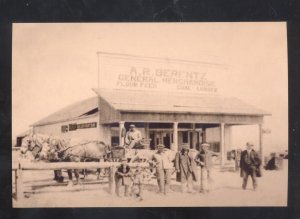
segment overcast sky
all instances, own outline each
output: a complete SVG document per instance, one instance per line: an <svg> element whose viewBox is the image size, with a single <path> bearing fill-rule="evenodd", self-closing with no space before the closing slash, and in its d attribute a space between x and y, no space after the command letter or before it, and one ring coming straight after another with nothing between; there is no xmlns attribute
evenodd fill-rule
<svg viewBox="0 0 300 219"><path fill-rule="evenodd" d="M182 59L197 61L206 61L226 64L228 68L227 74L219 88L220 92L226 96L233 96L241 99L248 103L272 113L271 117L266 117L264 126L271 129L272 133L264 136L264 143L267 148L287 148L288 136L288 123L287 46L286 23L167 23L111 24L107 23L99 24L13 24L13 92L12 118L13 124L12 134L14 136L28 129L29 125L69 104L96 95L91 89L98 86L97 51ZM251 127L246 137L244 129L239 127L234 128L233 135L233 144L237 146L245 143L247 139L257 142L258 137L257 127Z"/></svg>

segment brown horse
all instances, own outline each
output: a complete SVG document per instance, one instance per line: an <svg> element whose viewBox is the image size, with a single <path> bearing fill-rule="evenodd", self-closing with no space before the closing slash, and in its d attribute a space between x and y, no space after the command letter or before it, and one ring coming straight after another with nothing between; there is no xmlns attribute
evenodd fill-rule
<svg viewBox="0 0 300 219"><path fill-rule="evenodd" d="M58 147L53 147L53 145L51 145L48 153L48 159L54 161L58 162L62 161L67 162L80 162L95 161L99 161L104 160L107 156L109 152L109 148L104 142L100 141L95 141L91 142L88 142L81 144L70 146L66 148L59 150L58 151ZM79 171L75 169L74 168L74 173L76 178L76 182L79 182ZM68 170L68 175L70 180L72 180L72 172ZM99 180L100 170L101 169L97 169L98 176L97 177Z"/></svg>
<svg viewBox="0 0 300 219"><path fill-rule="evenodd" d="M21 151L21 157L29 156L33 160L44 160L50 162L61 162L65 161L70 162L101 161L99 160L104 159L108 156L109 150L109 146L106 146L104 142L98 141L93 141L79 140L71 141L55 137L38 134L32 134L25 137L22 142ZM55 177L53 178L59 182L63 182L64 178L63 178L61 170L55 170L54 173ZM75 177L77 182L79 182L79 174L78 170L74 170ZM70 180L72 180L72 170L67 170L68 174ZM98 168L98 179L99 177L100 171Z"/></svg>

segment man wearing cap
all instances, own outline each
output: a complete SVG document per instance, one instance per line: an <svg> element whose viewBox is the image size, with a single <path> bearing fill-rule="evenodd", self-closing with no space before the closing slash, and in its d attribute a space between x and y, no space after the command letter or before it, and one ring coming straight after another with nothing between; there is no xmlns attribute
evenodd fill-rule
<svg viewBox="0 0 300 219"><path fill-rule="evenodd" d="M198 176L197 178L196 165L194 159L190 153L189 152L189 145L182 145L182 147L181 151L177 152L175 159L175 169L177 173L176 176L176 181L181 182L181 186L182 192L185 192L187 187L187 192L191 193L193 189L192 180L197 181Z"/></svg>
<svg viewBox="0 0 300 219"><path fill-rule="evenodd" d="M159 188L159 193L163 193L166 195L169 191L170 184L171 178L171 171L173 167L173 165L171 155L167 149L164 148L166 147L162 144L159 144L157 147L157 152L153 155L152 160L154 161L156 168L157 180Z"/></svg>
<svg viewBox="0 0 300 219"><path fill-rule="evenodd" d="M131 178L132 174L131 170L127 163L127 159L125 158L123 158L120 166L117 170L115 176L116 185L115 190L117 196L120 197L121 197L119 191L120 188L123 184L125 187L125 196L128 196L129 194L129 187L132 183L132 182Z"/></svg>
<svg viewBox="0 0 300 219"><path fill-rule="evenodd" d="M253 185L253 189L256 190L257 186L257 181L256 177L259 176L260 176L260 171L261 159L260 159L258 154L253 148L254 144L251 142L247 142L246 145L247 149L242 152L241 155L240 165L241 171L241 177L243 177L243 181L242 188L245 189L246 189L248 178L249 174L251 176Z"/></svg>
<svg viewBox="0 0 300 219"><path fill-rule="evenodd" d="M128 148L132 148L136 146L140 145L141 139L142 141L142 136L140 131L136 129L134 124L131 124L129 130L126 134L125 139L125 144Z"/></svg>
<svg viewBox="0 0 300 219"><path fill-rule="evenodd" d="M213 173L212 174L213 168L212 170L213 164L212 157L213 155L218 156L218 154L210 150L209 149L210 145L207 143L202 143L201 146L200 150L195 159L196 163L201 166L200 185L200 192L202 193L209 192L211 188L212 177Z"/></svg>

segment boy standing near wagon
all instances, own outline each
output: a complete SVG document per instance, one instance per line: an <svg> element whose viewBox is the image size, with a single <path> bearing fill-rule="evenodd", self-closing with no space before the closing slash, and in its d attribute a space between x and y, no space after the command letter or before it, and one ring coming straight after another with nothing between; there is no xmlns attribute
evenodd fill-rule
<svg viewBox="0 0 300 219"><path fill-rule="evenodd" d="M133 184L132 187L132 192L139 201L142 201L143 199L143 186L145 175L143 172L141 167L139 166L137 166L136 170L132 175Z"/></svg>
<svg viewBox="0 0 300 219"><path fill-rule="evenodd" d="M124 185L125 187L125 195L126 197L129 196L129 188L132 183L132 173L130 168L127 162L127 159L125 158L123 158L121 162L121 164L119 168L117 169L115 177L116 183L116 189L115 191L117 196L120 197L121 197L119 191L120 187Z"/></svg>

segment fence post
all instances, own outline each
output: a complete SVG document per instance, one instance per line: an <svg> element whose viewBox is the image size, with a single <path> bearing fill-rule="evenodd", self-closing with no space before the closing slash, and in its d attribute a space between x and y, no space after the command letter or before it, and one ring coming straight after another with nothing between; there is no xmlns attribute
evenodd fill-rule
<svg viewBox="0 0 300 219"><path fill-rule="evenodd" d="M18 168L16 171L16 200L20 201L21 200L22 200L24 196L23 179L23 173L22 168L20 162Z"/></svg>
<svg viewBox="0 0 300 219"><path fill-rule="evenodd" d="M111 166L110 168L109 183L109 190L110 194L114 194L115 190L115 166Z"/></svg>

